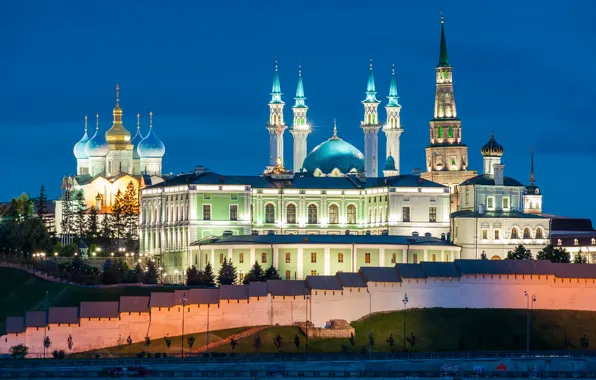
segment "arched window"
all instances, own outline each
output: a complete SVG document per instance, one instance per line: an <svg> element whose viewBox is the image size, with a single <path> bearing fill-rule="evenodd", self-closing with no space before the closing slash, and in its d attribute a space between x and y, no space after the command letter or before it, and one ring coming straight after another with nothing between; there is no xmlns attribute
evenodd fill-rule
<svg viewBox="0 0 596 380"><path fill-rule="evenodd" d="M448 129L448 136L449 138L453 138L453 130L452 126L449 126Z"/></svg>
<svg viewBox="0 0 596 380"><path fill-rule="evenodd" d="M519 237L519 236L517 228L513 227L511 231L511 239L518 239Z"/></svg>
<svg viewBox="0 0 596 380"><path fill-rule="evenodd" d="M376 223L378 222L377 217L377 209L375 209L374 212L374 217L373 222Z"/></svg>
<svg viewBox="0 0 596 380"><path fill-rule="evenodd" d="M440 125L439 124L438 131L438 136L439 138L443 138L443 127Z"/></svg>
<svg viewBox="0 0 596 380"><path fill-rule="evenodd" d="M350 224L356 224L356 209L355 205L351 204L347 206L347 223Z"/></svg>
<svg viewBox="0 0 596 380"><path fill-rule="evenodd" d="M338 224L339 222L339 209L337 205L336 204L332 204L329 208L329 223L332 224Z"/></svg>
<svg viewBox="0 0 596 380"><path fill-rule="evenodd" d="M295 224L296 222L296 205L294 204L289 204L288 203L286 212L287 222L289 224Z"/></svg>
<svg viewBox="0 0 596 380"><path fill-rule="evenodd" d="M275 223L275 208L273 204L269 203L265 206L265 223L271 223L269 224Z"/></svg>
<svg viewBox="0 0 596 380"><path fill-rule="evenodd" d="M307 223L310 224L316 224L318 223L318 219L317 206L314 204L310 204L308 207L308 218Z"/></svg>
<svg viewBox="0 0 596 380"><path fill-rule="evenodd" d="M523 238L526 239L531 239L531 233L529 228L527 226L525 229L524 227L523 234Z"/></svg>
<svg viewBox="0 0 596 380"><path fill-rule="evenodd" d="M542 239L544 238L544 234L542 228L537 228L536 233L536 239Z"/></svg>
<svg viewBox="0 0 596 380"><path fill-rule="evenodd" d="M497 255L495 255L491 257L491 260L501 260L501 257Z"/></svg>

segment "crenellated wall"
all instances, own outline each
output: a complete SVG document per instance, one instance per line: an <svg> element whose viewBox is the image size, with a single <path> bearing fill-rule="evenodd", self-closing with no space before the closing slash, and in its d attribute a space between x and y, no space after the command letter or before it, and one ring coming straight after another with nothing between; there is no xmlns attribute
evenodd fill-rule
<svg viewBox="0 0 596 380"><path fill-rule="evenodd" d="M342 290L334 290L310 288L306 291L311 295L272 295L271 291L265 296L236 300L220 299L218 304L186 304L184 313L185 335L207 331L207 319L210 331L239 327L265 325L293 325L297 322L311 321L315 327L324 327L329 320L338 319L353 321L366 316L370 311L374 313L403 309L402 299L407 292L409 301L408 308L526 308L527 299L524 295L524 291L536 296L535 309L562 309L596 311L596 280L591 278L587 279L558 278L552 275L462 275L458 277L403 278L395 282L368 281L368 287L352 287L344 286ZM143 341L146 334L153 340L182 334L182 304L169 307L148 307L146 312L120 312L119 317L103 318L81 318L78 324L49 324L46 332L52 342L50 350L64 350L68 352L67 337L72 335L73 345L72 353L117 345L120 338L125 346L128 335L135 342ZM8 353L10 347L22 343L29 347L31 355L37 355L43 352L44 327L24 327L24 332L8 334L0 338L0 354Z"/></svg>

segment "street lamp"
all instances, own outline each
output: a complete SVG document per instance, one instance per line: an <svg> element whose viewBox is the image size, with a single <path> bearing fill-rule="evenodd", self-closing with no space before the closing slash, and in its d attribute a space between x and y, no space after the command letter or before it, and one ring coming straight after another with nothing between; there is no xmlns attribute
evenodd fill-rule
<svg viewBox="0 0 596 380"><path fill-rule="evenodd" d="M368 344L368 350L369 356L371 355L371 351L372 349L371 345L372 331L372 295L370 292L368 287L366 288L367 292L369 296L369 325Z"/></svg>
<svg viewBox="0 0 596 380"><path fill-rule="evenodd" d="M526 349L528 353L530 350L530 333L531 335L530 326L530 300L532 301L531 308L533 312L533 306L536 301L537 300L535 295L533 294L530 299L530 297L527 291L524 291L524 296L526 297L527 301L526 325L527 336Z"/></svg>
<svg viewBox="0 0 596 380"><path fill-rule="evenodd" d="M404 298L402 301L404 305L404 316L403 331L404 329L403 336L403 348L405 351L406 347L406 320L407 304L409 300L406 292Z"/></svg>
<svg viewBox="0 0 596 380"><path fill-rule="evenodd" d="M208 358L210 356L209 351L209 346L210 342L209 331L210 326L209 325L209 317L210 305L211 304L207 303L207 334L206 338L207 342L206 347L206 353Z"/></svg>
<svg viewBox="0 0 596 380"><path fill-rule="evenodd" d="M181 352L182 360L184 357L184 312L185 306L187 302L186 294L184 291L182 299L180 301L182 305L182 335L181 348Z"/></svg>
<svg viewBox="0 0 596 380"><path fill-rule="evenodd" d="M47 336L48 318L48 295L49 291L46 290L45 297L45 319L44 338L43 344L44 348L44 360L46 357L46 340Z"/></svg>
<svg viewBox="0 0 596 380"><path fill-rule="evenodd" d="M308 334L308 302L310 299L310 295L306 295L305 298L305 310L306 316L305 321L306 319L305 328L306 332L305 345L305 354L307 357L308 353L308 343L309 339Z"/></svg>

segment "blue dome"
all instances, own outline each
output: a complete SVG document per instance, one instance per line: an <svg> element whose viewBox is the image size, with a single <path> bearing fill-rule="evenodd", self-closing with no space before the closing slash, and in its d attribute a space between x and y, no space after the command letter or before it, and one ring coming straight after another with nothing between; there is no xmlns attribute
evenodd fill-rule
<svg viewBox="0 0 596 380"><path fill-rule="evenodd" d="M137 152L140 158L162 158L165 153L165 146L161 140L157 137L151 127L148 133L139 143L137 147Z"/></svg>
<svg viewBox="0 0 596 380"><path fill-rule="evenodd" d="M89 157L88 156L85 150L86 143L90 140L86 129L85 132L81 140L76 143L73 150L74 154L77 159L86 159Z"/></svg>
<svg viewBox="0 0 596 380"><path fill-rule="evenodd" d="M322 143L316 147L308 154L303 163L303 169L307 172L313 174L317 168L325 175L330 175L336 167L342 174L346 174L354 170L358 172L364 172L364 156L359 150L352 145L335 136L330 139Z"/></svg>
<svg viewBox="0 0 596 380"><path fill-rule="evenodd" d="M133 158L138 159L139 157L137 150L137 144L141 142L139 141L142 141L144 137L142 135L139 128L137 128L137 131L133 138L130 141L131 144L133 144Z"/></svg>
<svg viewBox="0 0 596 380"><path fill-rule="evenodd" d="M96 133L89 139L85 145L85 151L88 157L102 157L107 155L109 151L109 145L102 134L98 132L100 131L96 129Z"/></svg>

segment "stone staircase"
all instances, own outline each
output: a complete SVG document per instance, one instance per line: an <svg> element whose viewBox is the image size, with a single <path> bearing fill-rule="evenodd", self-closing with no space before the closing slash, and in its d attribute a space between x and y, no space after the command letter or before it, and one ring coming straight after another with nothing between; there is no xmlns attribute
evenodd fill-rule
<svg viewBox="0 0 596 380"><path fill-rule="evenodd" d="M271 326L258 326L256 327L252 327L244 331L227 337L216 342L209 343L209 351L217 347L230 343L231 339L239 340L246 337L256 334L258 332ZM192 352L207 352L207 345L204 345L192 350Z"/></svg>

